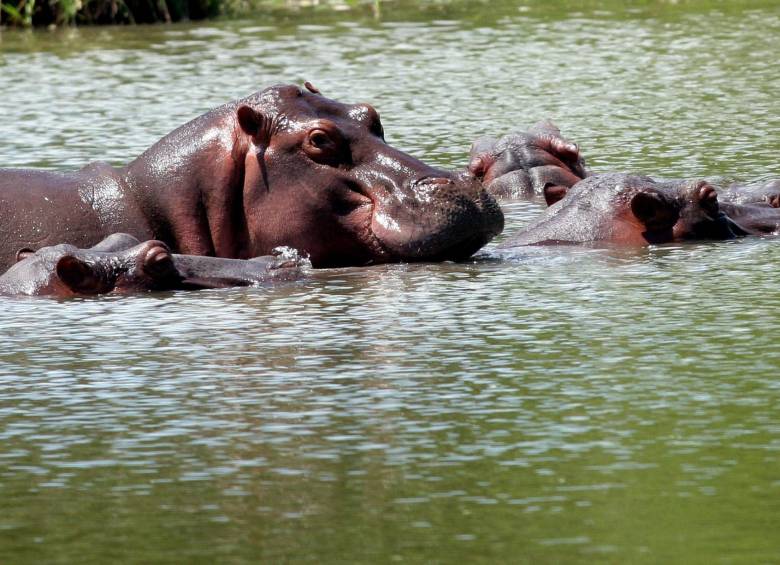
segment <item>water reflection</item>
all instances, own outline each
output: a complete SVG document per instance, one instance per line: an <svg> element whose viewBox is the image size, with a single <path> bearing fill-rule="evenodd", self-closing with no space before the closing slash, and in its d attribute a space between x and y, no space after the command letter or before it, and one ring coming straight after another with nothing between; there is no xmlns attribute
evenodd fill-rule
<svg viewBox="0 0 780 565"><path fill-rule="evenodd" d="M778 405L777 241L754 240L629 250L570 247L521 250L502 256L490 248L469 264L399 265L318 272L311 280L270 288L72 300L0 299L0 547L16 561L91 560L437 561L584 560L596 555L619 561L676 561L730 555L759 562L776 556ZM312 79L329 97L376 102L391 142L445 167L463 164L471 139L553 116L601 170L644 170L667 176L723 175L738 179L777 175L777 79L770 64L779 48L780 15L771 7L762 10L650 14L504 12L443 21L382 21L358 27L338 24L265 26L247 22L120 30L78 30L71 44L44 35L3 34L0 164L11 166L76 167L97 158L123 164L180 123L218 104L273 82ZM538 202L507 205L508 233L529 221L540 209Z"/></svg>

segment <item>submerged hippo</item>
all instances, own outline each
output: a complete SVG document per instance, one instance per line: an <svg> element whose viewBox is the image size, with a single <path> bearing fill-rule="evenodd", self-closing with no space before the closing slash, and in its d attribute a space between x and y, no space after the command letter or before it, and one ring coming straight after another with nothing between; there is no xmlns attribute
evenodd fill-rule
<svg viewBox="0 0 780 565"><path fill-rule="evenodd" d="M704 181L657 182L649 177L618 173L591 176L575 184L561 200L545 210L539 218L503 243L501 248L539 244L602 242L630 245L643 245L693 239L728 239L749 233L720 209L716 189Z"/></svg>
<svg viewBox="0 0 780 565"><path fill-rule="evenodd" d="M142 243L128 234L114 234L89 249L80 249L68 244L45 247L35 252L29 249L21 249L17 254L18 262L0 277L0 294L62 297L95 295L109 293L128 293L156 290L219 288L229 286L245 286L277 280L289 280L300 277L305 261L299 259L295 253L288 252L246 260L172 254L168 246L161 241L151 240Z"/></svg>
<svg viewBox="0 0 780 565"><path fill-rule="evenodd" d="M489 193L500 198L526 198L545 195L551 205L553 198L561 199L568 189L589 174L577 145L563 138L559 129L552 122L542 121L526 132L506 134L500 138L484 137L478 139L471 145L469 171L482 180Z"/></svg>
<svg viewBox="0 0 780 565"><path fill-rule="evenodd" d="M525 133L511 133L498 138L484 137L475 141L470 151L470 169L483 180L488 192L499 198L528 198L534 196L543 196L548 206L562 199L570 188L593 173L586 168L584 158L578 153L578 146L562 137L560 130L550 122L541 122ZM731 207L729 211L744 218L747 226L755 220L758 232L767 233L774 214L763 205L780 209L780 178L771 181L748 184L734 184L725 188L715 186L720 201L744 207L738 209ZM749 234L757 230L747 227ZM755 204L759 207L746 206Z"/></svg>
<svg viewBox="0 0 780 565"><path fill-rule="evenodd" d="M354 265L385 262L460 259L470 256L503 229L503 216L498 205L472 174L451 172L433 168L387 144L378 113L368 104L347 105L324 97L307 82L305 90L291 85L275 86L211 111L172 132L123 169L97 163L71 173L0 169L0 273L13 263L15 250L21 247L42 247L63 243L86 249L114 232L127 232L142 240L161 240L177 253L235 258L246 258L269 254L277 246L289 246L309 255L315 267Z"/></svg>
<svg viewBox="0 0 780 565"><path fill-rule="evenodd" d="M773 208L780 208L780 179L776 179L766 182L760 182L746 185L734 184L718 193L722 200L727 201L733 204L752 204L767 205Z"/></svg>

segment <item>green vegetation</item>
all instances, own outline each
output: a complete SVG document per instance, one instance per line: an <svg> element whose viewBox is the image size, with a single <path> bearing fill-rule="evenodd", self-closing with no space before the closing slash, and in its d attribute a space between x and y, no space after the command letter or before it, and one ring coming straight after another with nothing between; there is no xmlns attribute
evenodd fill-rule
<svg viewBox="0 0 780 565"><path fill-rule="evenodd" d="M0 0L0 24L21 27L84 24L111 24L166 23L184 20L197 20L223 15L239 15L260 10L276 11L320 6L329 9L349 9L361 6L371 6L380 0L192 0Z"/></svg>
<svg viewBox="0 0 780 565"><path fill-rule="evenodd" d="M340 18L345 10L358 17L365 16L376 18L381 13L385 16L403 14L405 19L414 19L435 13L439 17L458 19L485 18L486 10L478 10L475 17L474 5L488 7L491 15L515 15L520 11L540 17L556 17L563 11L613 11L617 14L630 12L634 15L653 17L672 11L716 9L720 11L742 10L746 8L772 8L778 0L743 0L731 3L717 0L562 0L552 3L547 0L525 0L519 3L514 0L0 0L0 26L23 27L92 24L122 24L167 23L185 20L195 20L224 16L260 16L272 20L285 20L294 14L317 13L319 18Z"/></svg>
<svg viewBox="0 0 780 565"><path fill-rule="evenodd" d="M0 16L5 24L16 26L66 25L86 23L90 24L171 22L186 19L201 19L219 14L222 2L218 0L0 0Z"/></svg>

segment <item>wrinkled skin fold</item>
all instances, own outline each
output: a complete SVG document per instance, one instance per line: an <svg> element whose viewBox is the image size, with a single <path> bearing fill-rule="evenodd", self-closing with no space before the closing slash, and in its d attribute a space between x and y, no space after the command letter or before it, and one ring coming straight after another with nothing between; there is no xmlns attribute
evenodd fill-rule
<svg viewBox="0 0 780 565"><path fill-rule="evenodd" d="M86 249L113 233L125 232L141 240L160 240L177 253L242 259L269 254L277 246L290 246L309 256L315 267L358 265L387 262L457 260L470 256L503 230L503 216L498 205L472 173L438 170L387 144L379 115L369 104L345 104L326 98L307 82L306 89L291 85L275 86L217 108L173 131L126 167L117 169L98 162L74 173L0 169L0 273L13 263L15 251L22 247L39 248L63 243Z"/></svg>

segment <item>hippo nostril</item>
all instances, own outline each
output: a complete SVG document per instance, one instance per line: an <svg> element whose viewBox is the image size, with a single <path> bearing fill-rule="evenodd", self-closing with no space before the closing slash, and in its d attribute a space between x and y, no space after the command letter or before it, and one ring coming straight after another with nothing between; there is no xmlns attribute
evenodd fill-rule
<svg viewBox="0 0 780 565"><path fill-rule="evenodd" d="M450 178L434 176L425 176L416 179L411 182L410 188L419 195L425 195L432 196L439 193L444 189L454 186L455 180Z"/></svg>
<svg viewBox="0 0 780 565"><path fill-rule="evenodd" d="M708 185L706 185L700 188L700 196L702 200L711 200L717 198L716 192L714 188Z"/></svg>
<svg viewBox="0 0 780 565"><path fill-rule="evenodd" d="M470 161L468 165L467 170L475 176L478 177L484 176L487 169L485 165L484 160L480 157L475 157Z"/></svg>
<svg viewBox="0 0 780 565"><path fill-rule="evenodd" d="M424 176L417 179L412 182L412 186L429 185L447 185L452 184L453 180L445 177Z"/></svg>
<svg viewBox="0 0 780 565"><path fill-rule="evenodd" d="M30 248L26 247L25 248L19 249L16 254L16 262L19 262L32 256L35 255L35 251Z"/></svg>

